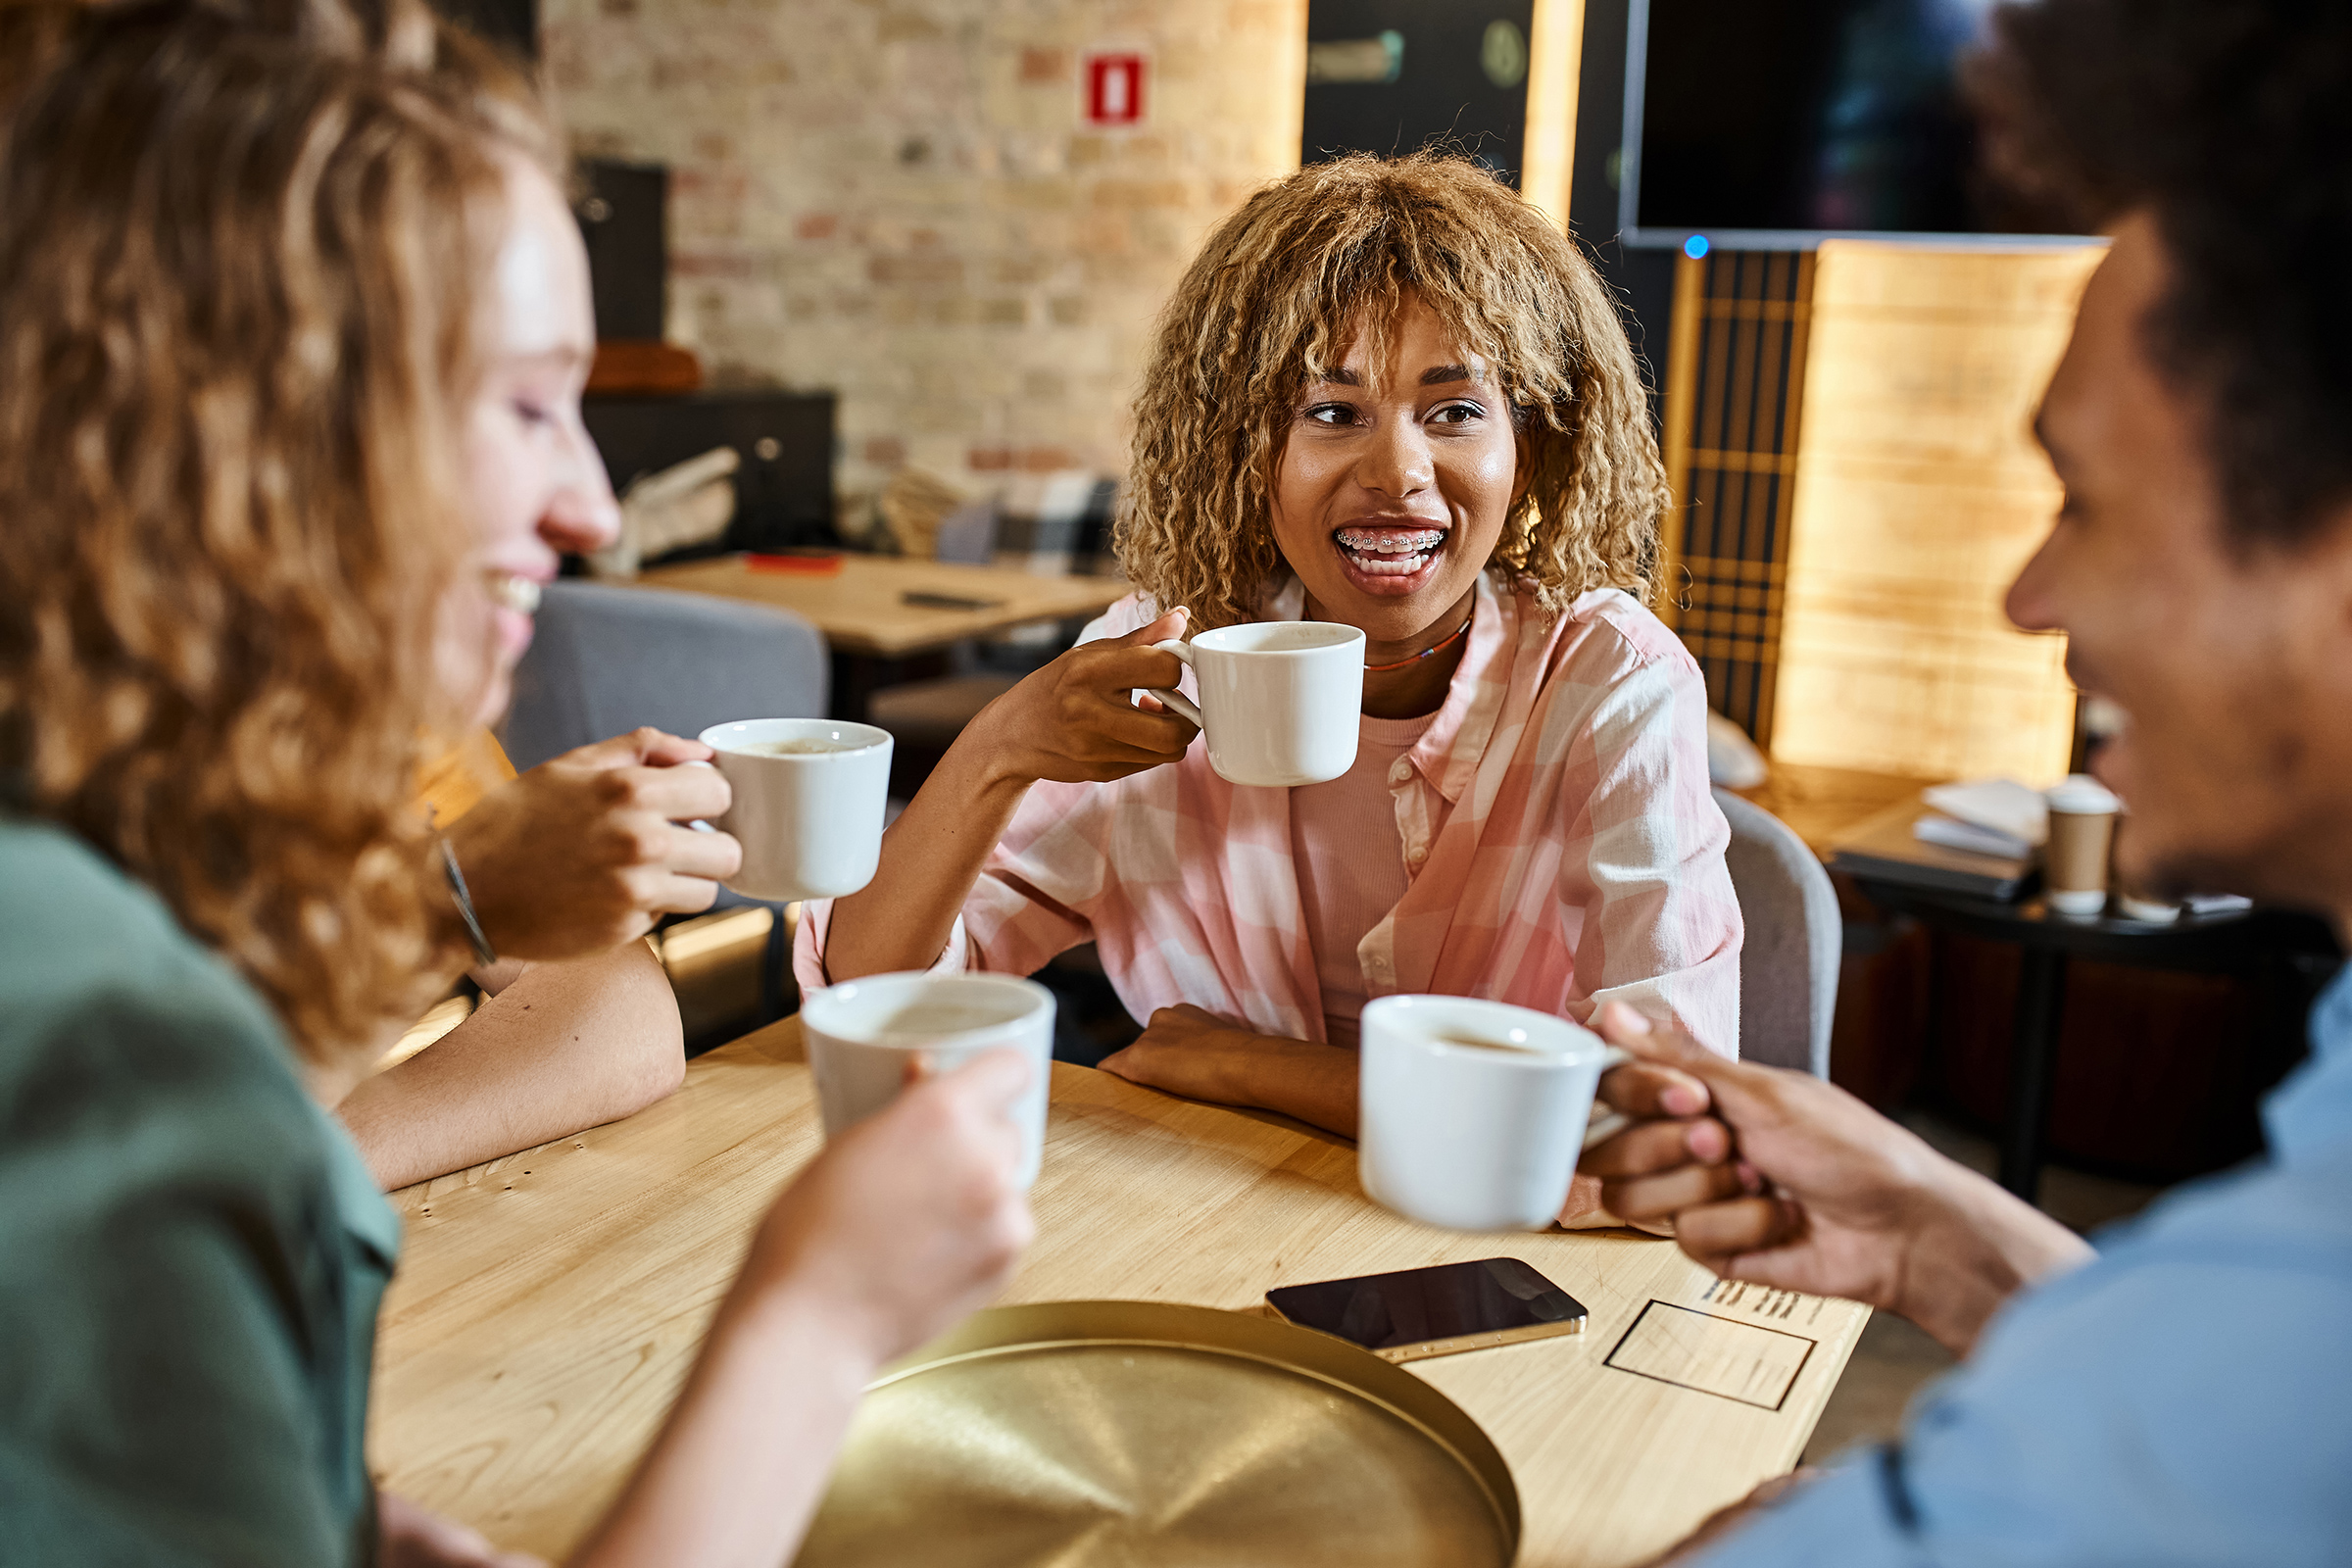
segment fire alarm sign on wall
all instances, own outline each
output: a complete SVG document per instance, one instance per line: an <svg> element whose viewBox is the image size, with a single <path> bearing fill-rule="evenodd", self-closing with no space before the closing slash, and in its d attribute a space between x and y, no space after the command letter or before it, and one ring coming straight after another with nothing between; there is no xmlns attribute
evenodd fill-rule
<svg viewBox="0 0 2352 1568"><path fill-rule="evenodd" d="M1125 126L1140 123L1144 118L1147 67L1146 59L1141 53L1125 52L1090 53L1084 60L1085 122L1097 126Z"/></svg>

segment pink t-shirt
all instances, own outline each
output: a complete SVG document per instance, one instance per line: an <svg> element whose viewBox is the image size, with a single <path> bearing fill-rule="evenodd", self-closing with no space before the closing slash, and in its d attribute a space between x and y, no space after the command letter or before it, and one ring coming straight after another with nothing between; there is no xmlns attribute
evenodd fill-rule
<svg viewBox="0 0 2352 1568"><path fill-rule="evenodd" d="M1434 712L1402 720L1360 716L1358 748L1353 766L1340 778L1291 790L1290 826L1304 926L1314 956L1328 1042L1352 1049L1358 1044L1358 1014L1369 997L1357 946L1400 902L1418 865L1409 863L1396 816L1394 771L1434 721Z"/></svg>
<svg viewBox="0 0 2352 1568"><path fill-rule="evenodd" d="M1710 795L1705 760L1705 687L1694 660L1672 633L1623 591L1596 588L1562 611L1545 611L1532 589L1497 570L1481 575L1468 646L1439 712L1388 773L1392 829L1385 852L1410 867L1403 894L1354 945L1363 995L1425 993L1493 999L1583 1020L1609 999L1673 1019L1726 1057L1737 1054L1741 921L1723 855L1730 830ZM1092 939L1128 1012L1145 1021L1158 1008L1188 1003L1265 1035L1314 1040L1325 1033L1325 966L1342 958L1347 941L1312 940L1300 889L1305 876L1292 827L1293 790L1234 785L1216 776L1199 739L1181 761L1105 784L1035 784L967 898L935 968L1030 974L1057 953ZM831 903L808 903L796 938L795 970L806 993L829 984L822 962ZM1122 635L1155 618L1153 606L1132 595L1090 628L1088 637ZM1261 618L1299 619L1304 590L1292 577L1268 588Z"/></svg>

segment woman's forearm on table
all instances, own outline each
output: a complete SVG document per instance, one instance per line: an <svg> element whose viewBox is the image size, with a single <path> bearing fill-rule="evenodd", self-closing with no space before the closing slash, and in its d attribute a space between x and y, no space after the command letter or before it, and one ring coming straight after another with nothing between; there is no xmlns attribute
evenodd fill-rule
<svg viewBox="0 0 2352 1568"><path fill-rule="evenodd" d="M1259 1037L1246 1047L1237 1047L1221 1060L1219 1075L1227 1087L1224 1102L1271 1110L1350 1139L1356 1136L1359 1111L1357 1054L1326 1044L1285 1038Z"/></svg>
<svg viewBox="0 0 2352 1568"><path fill-rule="evenodd" d="M791 1559L829 1479L834 1457L875 1363L808 1292L777 1292L763 1297L739 1289L722 1306L706 1346L663 1430L595 1535L570 1560L572 1568L663 1568L687 1562L702 1568L770 1568Z"/></svg>
<svg viewBox="0 0 2352 1568"><path fill-rule="evenodd" d="M975 737L954 747L883 838L877 872L865 889L835 901L825 943L826 977L837 982L874 973L927 968L937 959L985 862L1017 810L1031 781L1001 770Z"/></svg>
<svg viewBox="0 0 2352 1568"><path fill-rule="evenodd" d="M1293 1038L1267 1036L1226 1023L1196 1007L1183 1005L1157 1010L1139 1040L1101 1062L1102 1069L1154 1089L1218 1103L1275 1111L1346 1137L1354 1137L1358 1118L1358 1057L1351 1050Z"/></svg>
<svg viewBox="0 0 2352 1568"><path fill-rule="evenodd" d="M457 1029L417 1054L358 1085L336 1109L380 1184L388 1191L626 1116L672 1092L683 1079L684 1056L677 1002L661 962L641 940L590 958L517 966L518 972L491 976L494 994Z"/></svg>

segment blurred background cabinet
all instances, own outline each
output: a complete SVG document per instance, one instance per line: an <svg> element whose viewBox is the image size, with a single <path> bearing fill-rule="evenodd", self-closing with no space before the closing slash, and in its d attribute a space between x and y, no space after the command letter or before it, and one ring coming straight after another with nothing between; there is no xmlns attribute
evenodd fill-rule
<svg viewBox="0 0 2352 1568"><path fill-rule="evenodd" d="M676 395L594 396L583 404L586 422L601 451L615 489L722 445L734 448L743 461L734 477L737 510L725 535L711 550L767 552L835 544L833 470L835 399L828 393L705 391Z"/></svg>

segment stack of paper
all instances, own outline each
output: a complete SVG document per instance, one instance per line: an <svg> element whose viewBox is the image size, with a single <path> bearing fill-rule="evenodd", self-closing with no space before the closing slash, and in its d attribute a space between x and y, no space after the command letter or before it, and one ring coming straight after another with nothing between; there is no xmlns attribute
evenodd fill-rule
<svg viewBox="0 0 2352 1568"><path fill-rule="evenodd" d="M1933 786L1924 793L1925 802L1942 815L1925 814L1914 824L1914 834L1921 841L1971 853L2015 859L2029 858L2047 836L2047 808L2040 793L2013 779L1994 778Z"/></svg>

